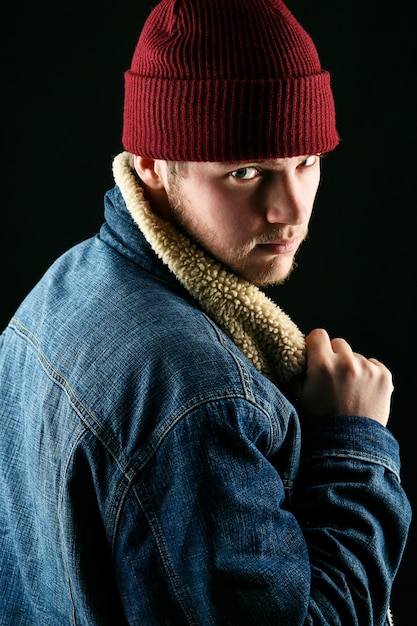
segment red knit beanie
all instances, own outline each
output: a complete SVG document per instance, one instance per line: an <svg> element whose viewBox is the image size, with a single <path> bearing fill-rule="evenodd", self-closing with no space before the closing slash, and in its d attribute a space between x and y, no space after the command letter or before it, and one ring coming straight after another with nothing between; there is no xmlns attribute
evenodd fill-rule
<svg viewBox="0 0 417 626"><path fill-rule="evenodd" d="M329 73L322 69L316 49L311 39L281 0L162 0L151 12L143 27L134 53L130 70L125 73L125 94L123 144L127 151L146 157L178 161L235 161L287 157L327 152L335 148L339 140L335 124L335 113Z"/></svg>

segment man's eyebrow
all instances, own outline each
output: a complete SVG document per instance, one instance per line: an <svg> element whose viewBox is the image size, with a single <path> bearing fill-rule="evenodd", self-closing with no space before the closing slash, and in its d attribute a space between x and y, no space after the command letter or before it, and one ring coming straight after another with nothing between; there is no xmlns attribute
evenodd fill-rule
<svg viewBox="0 0 417 626"><path fill-rule="evenodd" d="M254 164L258 164L267 166L272 167L278 163L289 160L289 159L293 158L297 158L301 160L304 160L310 156L320 156L317 154L304 154L302 155L295 155L292 157L280 157L275 159L255 160L253 162Z"/></svg>
<svg viewBox="0 0 417 626"><path fill-rule="evenodd" d="M284 160L286 160L282 158L278 158L276 159L258 160L253 162L255 163L266 166L271 167Z"/></svg>
<svg viewBox="0 0 417 626"><path fill-rule="evenodd" d="M265 160L253 159L254 160L248 159L249 160L244 160L233 162L220 162L220 165L226 168L234 168L236 169L247 166L248 164L257 165L261 165L272 166L282 159L269 159Z"/></svg>
<svg viewBox="0 0 417 626"><path fill-rule="evenodd" d="M268 167L273 167L291 157L279 157L275 159L251 159L233 162L221 162L220 164L227 168L232 168L238 169L246 166L250 164L255 166L256 165L260 165ZM297 158L301 159L306 159L309 155L297 155L296 159Z"/></svg>

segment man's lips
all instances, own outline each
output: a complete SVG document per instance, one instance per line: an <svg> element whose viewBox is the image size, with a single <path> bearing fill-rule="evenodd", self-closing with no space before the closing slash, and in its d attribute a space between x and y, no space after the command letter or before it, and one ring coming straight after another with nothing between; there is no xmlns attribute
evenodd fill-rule
<svg viewBox="0 0 417 626"><path fill-rule="evenodd" d="M291 239L279 240L272 242L257 244L257 247L261 250L270 254L275 255L294 253L297 249L299 245L299 238L293 238Z"/></svg>

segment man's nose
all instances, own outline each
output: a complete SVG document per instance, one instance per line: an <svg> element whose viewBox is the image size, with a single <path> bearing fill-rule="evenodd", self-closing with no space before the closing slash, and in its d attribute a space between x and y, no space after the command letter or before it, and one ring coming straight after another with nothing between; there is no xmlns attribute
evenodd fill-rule
<svg viewBox="0 0 417 626"><path fill-rule="evenodd" d="M301 225L308 221L311 210L308 206L299 186L293 179L284 177L272 185L265 197L265 214L268 222L276 224Z"/></svg>

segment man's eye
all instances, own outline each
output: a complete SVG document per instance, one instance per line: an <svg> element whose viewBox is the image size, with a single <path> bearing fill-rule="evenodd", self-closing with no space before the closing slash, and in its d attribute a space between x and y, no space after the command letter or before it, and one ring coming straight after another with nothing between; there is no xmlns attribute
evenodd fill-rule
<svg viewBox="0 0 417 626"><path fill-rule="evenodd" d="M231 172L231 176L240 180L250 180L255 178L258 174L258 170L254 167L244 167L238 169Z"/></svg>
<svg viewBox="0 0 417 626"><path fill-rule="evenodd" d="M302 162L302 166L304 167L308 167L314 165L319 158L319 156L317 155L310 155Z"/></svg>

